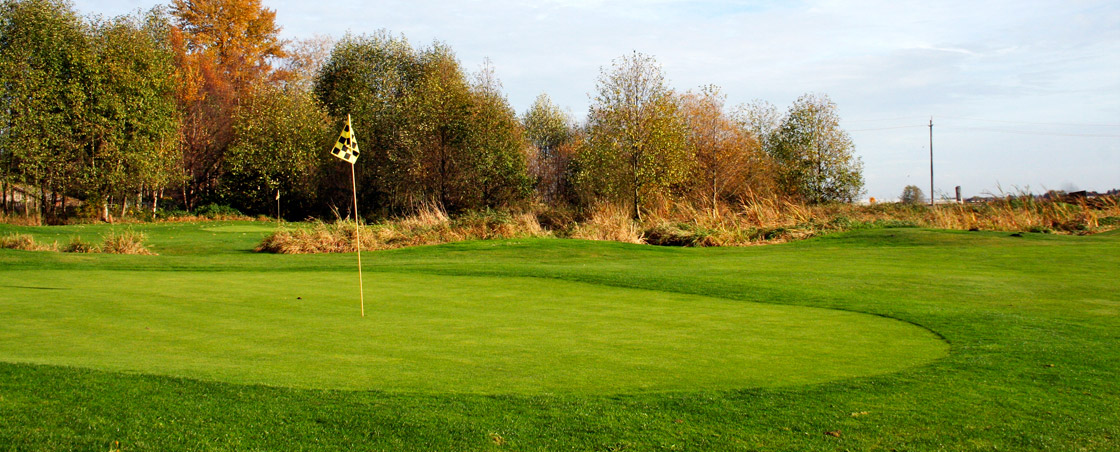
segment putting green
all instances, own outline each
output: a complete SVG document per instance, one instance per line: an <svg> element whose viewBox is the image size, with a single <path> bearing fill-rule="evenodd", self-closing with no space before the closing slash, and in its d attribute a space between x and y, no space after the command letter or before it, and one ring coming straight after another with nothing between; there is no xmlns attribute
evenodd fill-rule
<svg viewBox="0 0 1120 452"><path fill-rule="evenodd" d="M251 384L333 389L504 394L579 393L600 394L799 385L896 371L946 356L948 345L926 329L893 319L843 311L741 302L714 298L541 279L366 273L366 318L360 317L355 274L339 272L16 271L0 273L0 360L166 375Z"/></svg>

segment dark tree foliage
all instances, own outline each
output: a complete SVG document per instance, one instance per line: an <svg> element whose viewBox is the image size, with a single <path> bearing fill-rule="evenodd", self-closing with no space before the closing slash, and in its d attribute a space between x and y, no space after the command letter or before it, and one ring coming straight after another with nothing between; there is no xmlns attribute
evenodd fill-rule
<svg viewBox="0 0 1120 452"><path fill-rule="evenodd" d="M363 152L357 163L362 202L383 214L406 213L424 206L436 206L452 212L516 204L527 198L529 189L522 134L514 113L493 83L485 81L471 85L449 47L437 43L424 49L415 49L405 40L385 32L367 36L347 36L337 45L319 75L315 89L316 95L339 124L350 114ZM336 184L332 192L337 205L344 206L342 184Z"/></svg>

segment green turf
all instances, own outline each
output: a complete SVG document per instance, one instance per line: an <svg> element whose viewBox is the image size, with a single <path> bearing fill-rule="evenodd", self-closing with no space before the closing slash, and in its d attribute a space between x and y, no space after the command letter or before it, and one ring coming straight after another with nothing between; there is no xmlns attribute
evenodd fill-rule
<svg viewBox="0 0 1120 452"><path fill-rule="evenodd" d="M0 287L8 296L0 304L0 314L8 319L0 346L0 359L305 388L525 394L562 392L593 393L741 388L804 384L894 371L945 356L948 347L933 334L913 325L881 317L833 310L739 302L696 296L539 279L378 273L365 275L369 296L365 319L359 316L356 272L252 272L78 271L9 271L0 276Z"/></svg>
<svg viewBox="0 0 1120 452"><path fill-rule="evenodd" d="M412 336L394 337L387 316L374 317L377 295L371 294L369 319L357 319L352 290L353 255L282 256L254 254L250 250L271 226L267 223L133 225L147 234L156 256L77 255L0 250L0 310L0 358L61 364L0 363L0 450L108 450L117 441L128 450L1120 450L1120 235L1084 237L898 229L863 230L778 246L712 249L680 249L548 239L461 243L363 254L368 281L441 291L428 298L464 304L417 307L403 301L380 303L384 313L436 322L430 329L409 326ZM595 338L623 339L620 332L551 337L542 321L570 322L546 312L556 306L544 294L592 292L577 301L584 325L651 322L661 327L632 331L646 350L614 363L615 376L591 383L599 373L554 375L550 389L503 375L505 388L454 390L452 381L495 381L480 372L503 362L546 363L541 356L485 357L484 349L520 345L509 336L534 338L526 343L577 361ZM874 371L812 376L774 386L750 378L766 375L763 369L725 369L738 356L720 351L682 371L682 381L667 379L648 387L636 368L646 354L709 351L705 339L756 352L748 341L796 337L783 323L805 329L803 354L827 344L840 351L877 350L865 366L883 366ZM431 356L475 356L472 363L428 363L414 370L432 381L386 385L385 380L353 386L332 379L348 358L342 338L380 322L386 329L367 334ZM770 370L786 375L841 369L854 357L820 355L794 361L771 355L767 361L790 366ZM0 234L16 230L63 243L78 234L92 241L111 228L103 225L33 228L0 226ZM335 349L334 365L308 370L297 365L314 348ZM282 294L254 299L229 293L302 287L319 295ZM829 334L828 325L871 325L886 335ZM452 290L473 293L477 287L498 288L506 297L455 297ZM84 306L89 315L71 317L81 328L60 319L68 302ZM321 335L290 336L285 325L324 331ZM696 337L672 326L708 323ZM525 312L476 309L501 302ZM658 337L676 338L676 346L658 349ZM434 347L424 339L437 337L456 347ZM332 316L352 324L317 327ZM933 333L949 344L948 355L932 361L944 348ZM296 276L320 276L326 284L297 280ZM468 312L475 321L468 324L451 314ZM596 370L614 353L598 353ZM470 337L485 337L486 343L463 345ZM182 359L160 362L171 351ZM385 350L357 355L387 357ZM146 324L158 317L162 331Z"/></svg>

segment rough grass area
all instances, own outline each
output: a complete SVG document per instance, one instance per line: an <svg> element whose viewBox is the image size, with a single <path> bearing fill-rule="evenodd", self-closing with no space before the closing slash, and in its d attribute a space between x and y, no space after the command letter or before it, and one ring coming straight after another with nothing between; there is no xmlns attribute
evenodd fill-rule
<svg viewBox="0 0 1120 452"><path fill-rule="evenodd" d="M734 209L723 204L715 209L699 209L691 205L666 202L645 213L641 220L634 220L629 209L611 204L601 204L579 214L541 207L533 211L515 214L501 211L476 212L452 218L439 209L427 208L415 215L361 227L362 250L376 250L474 240L543 237L550 236L616 242L688 247L739 246L780 243L836 232L864 229L920 227L973 231L1037 232L1063 234L1089 234L1107 231L1120 227L1120 201L1114 198L1102 198L1078 204L1036 200L1031 197L1011 197L986 203L973 204L921 205L885 204L865 206L843 204L813 205L770 199L758 199ZM289 254L352 252L356 250L356 229L354 223L316 223L297 224L278 229L257 247L256 251Z"/></svg>
<svg viewBox="0 0 1120 452"><path fill-rule="evenodd" d="M439 209L426 209L415 215L370 226L363 226L361 232L362 250L378 250L470 240L540 237L549 235L541 226L534 215L530 213L517 214L495 211L468 214L453 219ZM299 224L280 228L266 238L255 250L262 252L289 254L355 252L358 232L354 222L323 223L315 222L309 225Z"/></svg>
<svg viewBox="0 0 1120 452"><path fill-rule="evenodd" d="M48 251L57 250L57 244L49 245L38 243L33 236L27 234L11 233L4 236L0 237L0 248L28 251Z"/></svg>
<svg viewBox="0 0 1120 452"><path fill-rule="evenodd" d="M153 254L143 245L146 238L145 234L129 229L119 231L111 229L104 233L100 246L78 236L72 237L67 245L60 247L57 241L48 243L36 241L34 237L28 234L11 233L0 238L0 248L28 251L60 251L70 253L95 253L148 255Z"/></svg>

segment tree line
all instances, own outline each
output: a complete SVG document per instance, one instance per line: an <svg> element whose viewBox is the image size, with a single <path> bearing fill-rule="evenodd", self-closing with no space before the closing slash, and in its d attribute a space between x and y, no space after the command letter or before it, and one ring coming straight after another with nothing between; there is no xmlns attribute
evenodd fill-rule
<svg viewBox="0 0 1120 452"><path fill-rule="evenodd" d="M840 127L835 105L827 96L806 94L783 112L764 102L730 107L718 86L683 92L672 89L654 58L637 52L620 57L602 69L587 116L578 120L543 94L521 115L511 107L489 62L476 72L465 71L449 46L441 42L419 47L388 31L332 39L280 40L274 13L255 0L172 0L170 5L118 18L82 17L65 0L4 0L0 6L0 175L4 211L30 213L33 203L42 217L68 216L67 199L81 199L83 214L106 219L138 210L179 209L191 211L210 204L228 205L248 214L275 214L279 198L286 217L350 216L348 168L327 153L349 114L363 153L356 166L360 201L369 216L388 217L431 206L453 213L490 208L519 208L537 204L580 208L608 202L626 206L637 219L653 203L673 199L711 208L769 197L789 197L811 202L851 201L862 193L862 167L849 136Z"/></svg>

